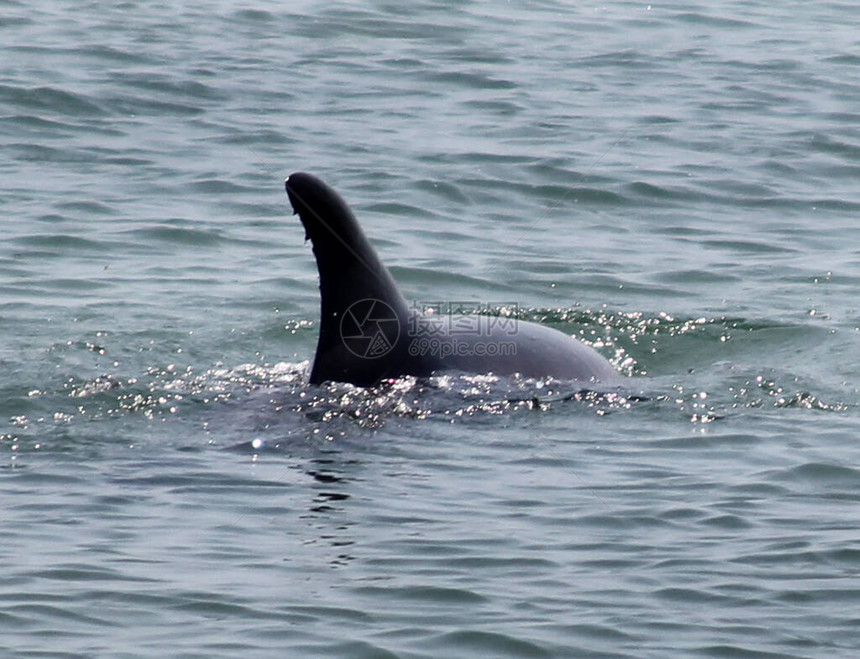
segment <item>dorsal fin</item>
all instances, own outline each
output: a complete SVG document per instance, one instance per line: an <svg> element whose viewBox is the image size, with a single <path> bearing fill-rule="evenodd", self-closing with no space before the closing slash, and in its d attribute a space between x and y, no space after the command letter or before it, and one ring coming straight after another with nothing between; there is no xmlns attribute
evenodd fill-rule
<svg viewBox="0 0 860 659"><path fill-rule="evenodd" d="M287 194L294 211L298 215L312 244L320 278L321 316L319 340L310 379L312 385L331 380L357 382L374 382L387 375L392 359L396 359L396 354L386 356L383 349L385 340L396 342L395 334L368 335L368 355L362 355L362 341L349 342L356 323L364 325L388 318L397 322L396 332L405 331L409 315L408 306L388 271L381 262L346 203L335 191L315 176L305 173L294 173L287 178L285 184Z"/></svg>

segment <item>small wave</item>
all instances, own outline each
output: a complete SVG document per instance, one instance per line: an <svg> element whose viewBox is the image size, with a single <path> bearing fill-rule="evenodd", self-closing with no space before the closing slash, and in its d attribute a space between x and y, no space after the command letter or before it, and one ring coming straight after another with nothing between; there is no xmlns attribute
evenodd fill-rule
<svg viewBox="0 0 860 659"><path fill-rule="evenodd" d="M276 21L276 16L271 12L260 9L243 9L237 11L233 14L236 19L241 21L253 23L268 23Z"/></svg>
<svg viewBox="0 0 860 659"><path fill-rule="evenodd" d="M506 90L513 89L517 86L510 81L476 73L458 72L441 72L439 73L433 73L426 76L431 83L447 87L458 86L473 90Z"/></svg>
<svg viewBox="0 0 860 659"><path fill-rule="evenodd" d="M136 229L125 232L129 237L152 241L186 245L203 246L210 246L220 244L224 239L219 231L188 227L164 225Z"/></svg>
<svg viewBox="0 0 860 659"><path fill-rule="evenodd" d="M256 192L256 189L251 187L237 184L233 182L218 178L211 178L195 181L191 186L198 191L215 195L234 196L238 194L250 194Z"/></svg>
<svg viewBox="0 0 860 659"><path fill-rule="evenodd" d="M831 486L840 486L851 487L854 491L860 483L860 471L857 467L825 462L811 462L771 473L769 480L784 481L792 483L803 482Z"/></svg>
<svg viewBox="0 0 860 659"><path fill-rule="evenodd" d="M848 53L825 57L822 59L825 62L843 65L854 66L860 65L860 56Z"/></svg>
<svg viewBox="0 0 860 659"><path fill-rule="evenodd" d="M0 103L8 106L17 107L30 111L46 111L62 115L90 118L97 116L104 116L108 113L101 103L84 94L71 92L60 88L43 86L32 88L0 84Z"/></svg>
<svg viewBox="0 0 860 659"><path fill-rule="evenodd" d="M131 64L154 64L158 62L154 59L149 57L147 49L139 49L131 50L119 48L100 43L95 43L91 44L81 44L75 47L70 54L72 54L77 57L88 57L92 58L103 65L107 62L113 62L126 65Z"/></svg>
<svg viewBox="0 0 860 659"><path fill-rule="evenodd" d="M206 109L190 102L175 102L155 99L150 97L123 93L118 93L106 100L105 104L111 109L112 113L125 116L138 114L160 116L178 116L185 117L203 115Z"/></svg>
<svg viewBox="0 0 860 659"><path fill-rule="evenodd" d="M105 248L105 242L67 234L38 234L36 235L20 237L13 239L14 244L22 248L33 248L41 250L48 250L54 253L64 253L73 252L77 254L84 253L102 252ZM96 208L104 208L100 205L95 204Z"/></svg>
<svg viewBox="0 0 860 659"><path fill-rule="evenodd" d="M736 18L729 18L725 16L716 16L700 13L702 12L680 12L674 17L680 22L694 25L698 25L728 29L747 29L760 28L761 26L749 20L743 20Z"/></svg>
<svg viewBox="0 0 860 659"><path fill-rule="evenodd" d="M465 651L472 656L510 657L520 659L524 658L549 659L555 655L547 649L524 638L520 638L502 633L465 629L441 634L429 641L427 646L438 656L455 656Z"/></svg>
<svg viewBox="0 0 860 659"><path fill-rule="evenodd" d="M671 188L641 181L636 181L626 186L630 193L638 198L648 200L669 201L687 201L695 199L699 197L697 193L685 188Z"/></svg>
<svg viewBox="0 0 860 659"><path fill-rule="evenodd" d="M203 83L198 80L176 80L163 75L152 73L144 73L123 77L123 83L149 92L177 98L204 100L223 100L223 95L216 87Z"/></svg>
<svg viewBox="0 0 860 659"><path fill-rule="evenodd" d="M9 145L9 149L14 159L25 162L52 163L91 163L93 156L89 152L74 148L64 148L47 146L42 144L24 143L14 143Z"/></svg>

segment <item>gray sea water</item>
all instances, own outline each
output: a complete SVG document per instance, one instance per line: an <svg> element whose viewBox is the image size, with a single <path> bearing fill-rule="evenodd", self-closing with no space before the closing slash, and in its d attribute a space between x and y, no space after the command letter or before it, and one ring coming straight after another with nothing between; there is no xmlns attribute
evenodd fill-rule
<svg viewBox="0 0 860 659"><path fill-rule="evenodd" d="M860 426L857 367L860 356L860 6L853 2L413 2L0 2L0 561L0 654L5 657L222 657L431 658L856 657L860 644ZM349 201L409 300L469 302L484 310L548 324L591 343L631 379L628 395L576 395L562 383L453 376L364 388L307 385L319 314L316 263L282 190L284 177L300 169L323 177Z"/></svg>

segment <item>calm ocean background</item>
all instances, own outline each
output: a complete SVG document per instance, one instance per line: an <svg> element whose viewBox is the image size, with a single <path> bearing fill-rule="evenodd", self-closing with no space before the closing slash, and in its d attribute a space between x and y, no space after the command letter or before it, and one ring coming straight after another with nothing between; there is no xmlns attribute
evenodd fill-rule
<svg viewBox="0 0 860 659"><path fill-rule="evenodd" d="M0 501L0 654L4 657L176 657L475 658L856 657L860 646L860 425L857 367L860 359L860 5L853 2L413 2L0 2ZM632 380L626 395L572 395L562 382L496 382L487 377L448 377L370 389L307 385L319 314L316 263L284 195L283 178L297 169L318 174L346 197L409 300L468 301L555 327L592 343Z"/></svg>

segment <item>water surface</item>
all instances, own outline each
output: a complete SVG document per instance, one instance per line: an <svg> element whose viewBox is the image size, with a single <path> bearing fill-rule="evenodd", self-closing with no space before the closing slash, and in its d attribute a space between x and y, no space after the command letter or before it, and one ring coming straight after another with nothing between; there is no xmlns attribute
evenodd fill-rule
<svg viewBox="0 0 860 659"><path fill-rule="evenodd" d="M716 3L447 3L295 3L281 7L210 3L104 3L60 9L49 3L0 2L0 137L4 241L0 247L0 488L1 496L0 648L10 657L210 657L855 657L857 649L858 360L860 257L858 11L850 2L764 4L726 0ZM306 384L319 320L315 262L283 193L283 178L296 169L315 172L343 193L410 301L466 301L560 329L591 343L632 379L629 391L611 397L575 393L561 382L501 382L482 376L402 381L371 389Z"/></svg>

